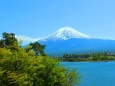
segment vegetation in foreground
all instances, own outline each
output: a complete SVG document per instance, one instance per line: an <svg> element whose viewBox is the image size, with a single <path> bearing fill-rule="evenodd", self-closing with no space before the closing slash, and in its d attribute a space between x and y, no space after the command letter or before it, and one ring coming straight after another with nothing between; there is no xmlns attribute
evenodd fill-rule
<svg viewBox="0 0 115 86"><path fill-rule="evenodd" d="M60 58L61 61L69 61L73 62L82 61L106 61L115 60L115 53L99 52L98 53L84 54L76 54L78 55L74 54L64 54L63 57Z"/></svg>
<svg viewBox="0 0 115 86"><path fill-rule="evenodd" d="M53 59L47 56L44 52L45 46L38 43L39 42L34 43L30 43L30 45L25 48L22 48L20 44L15 37L15 34L11 33L3 33L3 39L0 40L0 86L72 86L77 85L80 83L80 79L81 77L78 71L77 73L75 68L70 70L69 68L65 68L62 66L61 66L59 61L55 59Z"/></svg>

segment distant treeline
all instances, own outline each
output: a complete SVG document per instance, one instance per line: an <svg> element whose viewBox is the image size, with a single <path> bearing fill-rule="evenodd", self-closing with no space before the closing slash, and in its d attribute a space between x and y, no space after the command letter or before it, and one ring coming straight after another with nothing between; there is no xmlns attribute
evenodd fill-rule
<svg viewBox="0 0 115 86"><path fill-rule="evenodd" d="M61 61L72 61L70 62L76 61L74 62L79 61L102 61L115 60L115 53L99 52L95 53L85 54L64 54L63 57L60 58Z"/></svg>

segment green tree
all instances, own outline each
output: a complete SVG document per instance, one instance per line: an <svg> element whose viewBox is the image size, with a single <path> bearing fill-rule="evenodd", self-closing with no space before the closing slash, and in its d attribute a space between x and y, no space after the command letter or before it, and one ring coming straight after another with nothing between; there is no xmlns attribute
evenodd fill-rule
<svg viewBox="0 0 115 86"><path fill-rule="evenodd" d="M18 43L17 39L15 38L15 34L13 33L8 33L4 32L3 35L4 44L7 46L12 46L16 41Z"/></svg>
<svg viewBox="0 0 115 86"><path fill-rule="evenodd" d="M79 72L76 73L76 69L69 70L71 69L69 68L67 68L65 72L66 81L66 85L64 86L76 86L74 85L79 84L80 80L79 78L81 78L81 76L79 76Z"/></svg>
<svg viewBox="0 0 115 86"><path fill-rule="evenodd" d="M36 42L34 43L30 43L30 46L32 46L32 49L35 51L36 55L40 55L39 54L43 56L45 56L46 55L44 51L45 47L45 45L41 45L40 43Z"/></svg>
<svg viewBox="0 0 115 86"><path fill-rule="evenodd" d="M15 37L15 34L13 33L8 33L4 32L3 35L3 39L0 40L0 47L3 48L3 47L8 48L12 50L17 50L18 46L18 41Z"/></svg>

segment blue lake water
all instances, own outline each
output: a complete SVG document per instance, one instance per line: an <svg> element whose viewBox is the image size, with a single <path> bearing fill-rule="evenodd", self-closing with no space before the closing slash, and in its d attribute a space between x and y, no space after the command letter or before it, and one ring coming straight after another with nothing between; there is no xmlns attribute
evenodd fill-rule
<svg viewBox="0 0 115 86"><path fill-rule="evenodd" d="M82 83L81 81L80 86L115 86L115 61L111 62L61 62L61 63L64 67L77 68L78 71L80 71L80 73L82 76Z"/></svg>

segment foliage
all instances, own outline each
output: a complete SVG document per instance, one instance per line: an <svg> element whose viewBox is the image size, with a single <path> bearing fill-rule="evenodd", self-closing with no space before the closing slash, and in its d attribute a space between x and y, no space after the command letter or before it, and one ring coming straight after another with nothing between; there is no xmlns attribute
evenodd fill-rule
<svg viewBox="0 0 115 86"><path fill-rule="evenodd" d="M0 86L33 86L73 86L75 84L79 84L79 73L76 72L76 70L72 71L74 70L67 69L62 67L57 60L49 58L50 57L37 56L37 57L35 56L33 51L32 50L26 53L27 52L23 49L19 49L21 50L19 52L15 51L12 52L8 49L4 48L0 48L0 80Z"/></svg>
<svg viewBox="0 0 115 86"><path fill-rule="evenodd" d="M41 45L40 43L36 42L34 43L30 43L30 46L32 46L31 50L32 49L35 51L36 55L40 55L39 54L43 56L47 55L44 53L45 45Z"/></svg>
<svg viewBox="0 0 115 86"><path fill-rule="evenodd" d="M115 60L115 54L113 53L101 52L97 52L97 53L83 54L64 54L62 58L60 58L60 60L65 61L100 61L111 60Z"/></svg>
<svg viewBox="0 0 115 86"><path fill-rule="evenodd" d="M18 42L16 38L15 39L15 34L13 33L8 33L4 32L3 35L3 39L0 40L0 47L6 47L11 49L15 49L14 46L14 45L18 45Z"/></svg>
<svg viewBox="0 0 115 86"><path fill-rule="evenodd" d="M76 85L80 83L80 76L79 72L76 72L76 69L71 69L65 68L62 66L61 66L59 61L55 59L51 58L47 56L44 56L40 54L38 55L37 56L35 50L33 50L32 46L28 46L25 48L23 48L17 45L17 43L15 43L11 45L9 42L8 45L4 42L4 43L5 46L0 48L0 86L72 86ZM16 49L12 50L11 46L14 46L14 47ZM17 42L17 40L15 41Z"/></svg>

